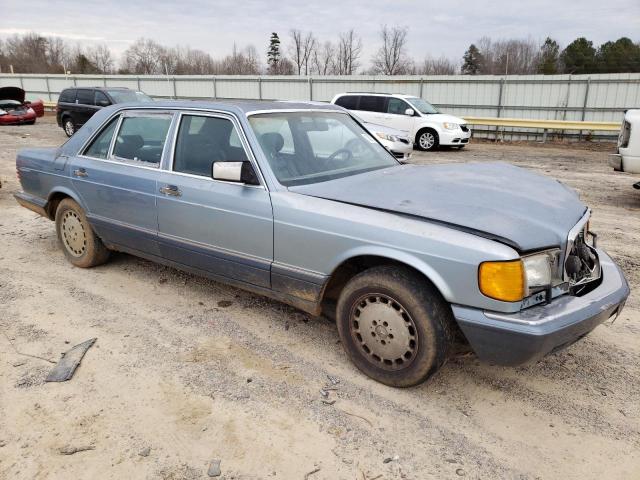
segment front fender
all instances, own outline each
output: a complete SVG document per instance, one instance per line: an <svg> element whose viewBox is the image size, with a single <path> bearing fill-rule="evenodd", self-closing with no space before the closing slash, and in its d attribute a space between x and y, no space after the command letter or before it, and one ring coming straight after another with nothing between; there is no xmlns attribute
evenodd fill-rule
<svg viewBox="0 0 640 480"><path fill-rule="evenodd" d="M437 270L422 259L417 256L410 253L378 245L362 245L342 252L336 259L331 269L331 277L339 267L346 262L357 257L368 256L373 256L387 258L404 264L417 270L427 277L438 289L445 299L451 301L454 297L452 288L437 271Z"/></svg>

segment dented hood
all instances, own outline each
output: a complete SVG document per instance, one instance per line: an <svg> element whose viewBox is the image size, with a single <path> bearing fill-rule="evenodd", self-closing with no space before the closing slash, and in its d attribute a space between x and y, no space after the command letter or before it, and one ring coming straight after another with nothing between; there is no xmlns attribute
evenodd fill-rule
<svg viewBox="0 0 640 480"><path fill-rule="evenodd" d="M24 103L26 97L25 92L22 88L16 87L0 87L0 100L12 100L17 101L21 103Z"/></svg>
<svg viewBox="0 0 640 480"><path fill-rule="evenodd" d="M585 213L586 209L575 192L557 181L505 163L469 163L459 164L422 166L416 165L404 165L309 185L290 187L289 190L297 193L390 212L409 215L444 224L505 243L522 252L564 245L569 231Z"/></svg>

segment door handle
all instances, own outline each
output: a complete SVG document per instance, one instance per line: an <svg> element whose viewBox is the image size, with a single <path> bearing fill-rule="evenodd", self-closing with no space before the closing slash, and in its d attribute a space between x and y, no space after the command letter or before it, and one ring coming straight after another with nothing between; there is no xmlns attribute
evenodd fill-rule
<svg viewBox="0 0 640 480"><path fill-rule="evenodd" d="M73 175L77 177L88 177L88 174L84 168L80 168L73 171Z"/></svg>
<svg viewBox="0 0 640 480"><path fill-rule="evenodd" d="M160 188L160 192L166 195L175 196L181 196L181 192L176 185L167 185L165 186Z"/></svg>

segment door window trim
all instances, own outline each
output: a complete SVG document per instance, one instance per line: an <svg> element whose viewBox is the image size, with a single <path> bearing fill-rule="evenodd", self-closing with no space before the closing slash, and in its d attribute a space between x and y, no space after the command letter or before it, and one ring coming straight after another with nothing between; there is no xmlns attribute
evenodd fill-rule
<svg viewBox="0 0 640 480"><path fill-rule="evenodd" d="M244 131L237 120L232 114L228 114L224 112L188 111L178 111L176 117L174 130L172 135L171 148L167 164L163 171L171 174L193 178L208 180L214 182L253 188L266 189L266 183L252 151L249 147L249 144ZM219 118L231 121L232 124L237 133L246 156L259 177L260 185L249 185L242 183L215 179L210 176L206 176L180 172L173 170L174 165L175 153L177 146L177 140L183 116L197 116Z"/></svg>
<svg viewBox="0 0 640 480"><path fill-rule="evenodd" d="M111 141L108 154L107 159L115 163L125 164L135 166L156 170L160 170L163 159L167 152L171 129L175 118L175 112L170 111L146 112L142 110L134 110L123 112L118 120L114 134ZM114 155L115 143L125 118L149 117L150 116L167 116L170 120L169 127L166 134L160 159L157 164L150 162L142 161L138 161Z"/></svg>

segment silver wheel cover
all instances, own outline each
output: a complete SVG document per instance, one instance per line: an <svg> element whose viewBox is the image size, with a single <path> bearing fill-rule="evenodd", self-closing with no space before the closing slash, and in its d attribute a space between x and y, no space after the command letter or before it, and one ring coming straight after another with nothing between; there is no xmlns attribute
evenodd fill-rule
<svg viewBox="0 0 640 480"><path fill-rule="evenodd" d="M367 359L373 364L383 369L393 371L407 368L416 356L418 345L418 333L414 321L404 307L396 300L386 295L373 293L363 296L355 302L350 315L350 330L353 340Z"/></svg>

